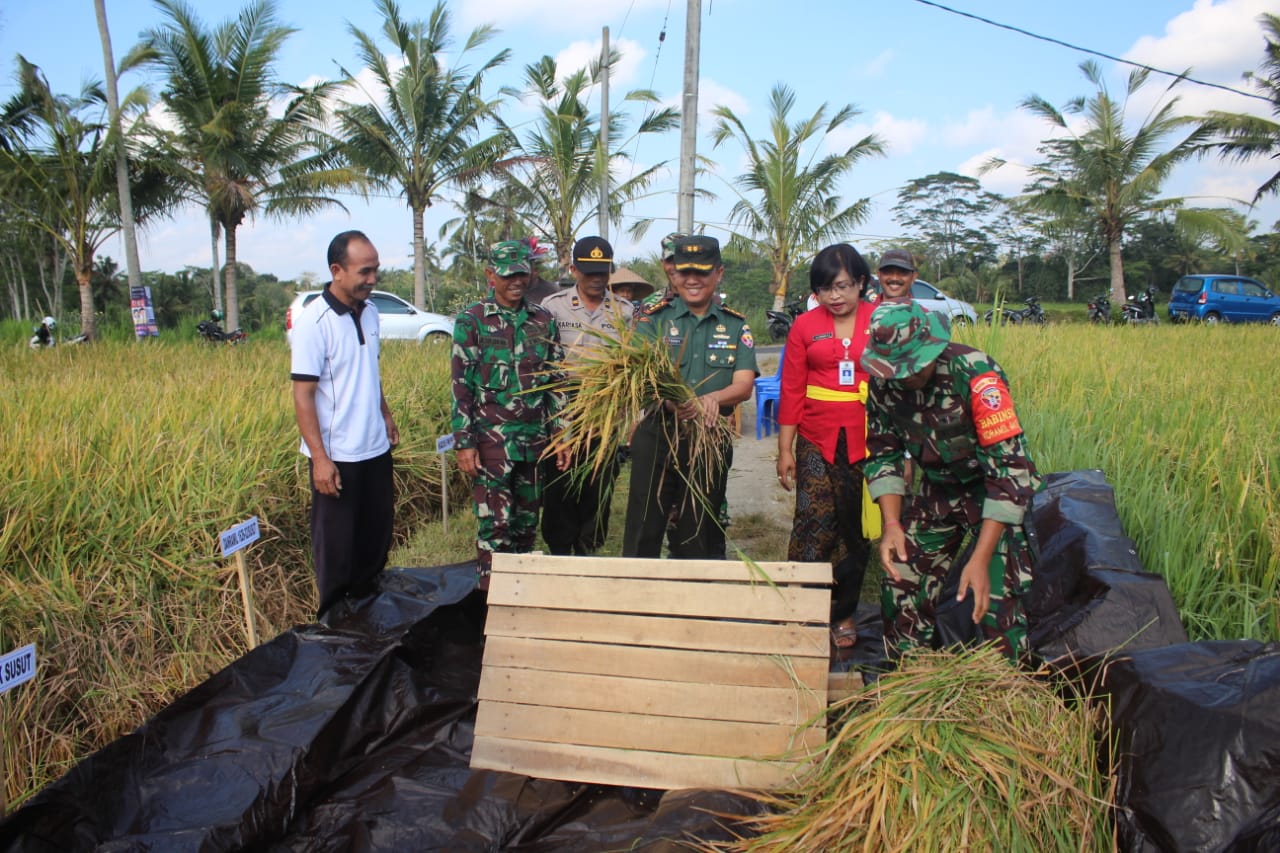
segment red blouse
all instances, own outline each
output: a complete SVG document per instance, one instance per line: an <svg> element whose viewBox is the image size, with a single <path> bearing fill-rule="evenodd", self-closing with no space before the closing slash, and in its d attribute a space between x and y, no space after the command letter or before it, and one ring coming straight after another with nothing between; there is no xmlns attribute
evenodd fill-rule
<svg viewBox="0 0 1280 853"><path fill-rule="evenodd" d="M861 300L856 310L854 332L847 350L834 333L834 318L824 306L805 312L795 319L787 339L782 370L778 424L797 426L798 433L817 446L828 463L834 462L840 427L846 428L849 462L858 463L865 457L866 410L864 402L819 400L808 397L806 391L810 385L834 391L846 392L865 391L870 376L861 369L860 359L868 339L870 317L878 303ZM848 359L855 364L855 385L841 386L838 380L839 362Z"/></svg>

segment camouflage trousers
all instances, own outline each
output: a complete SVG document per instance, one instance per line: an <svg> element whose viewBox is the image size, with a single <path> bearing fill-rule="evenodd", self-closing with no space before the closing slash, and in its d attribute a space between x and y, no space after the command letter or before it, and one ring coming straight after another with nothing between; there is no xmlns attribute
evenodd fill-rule
<svg viewBox="0 0 1280 853"><path fill-rule="evenodd" d="M532 551L536 538L542 487L538 463L534 461L511 461L501 447L479 447L479 470L473 481L472 494L475 515L478 523L477 538L477 563L479 574L486 588L493 553L526 553Z"/></svg>
<svg viewBox="0 0 1280 853"><path fill-rule="evenodd" d="M902 519L906 538L907 562L895 564L901 579L894 582L887 574L881 587L886 646L891 654L899 654L914 646L937 647L947 639L938 630L939 616L949 609L963 610L963 620L971 620L972 607L957 608L953 600L959 575L972 552L981 524L982 484L975 493L956 495L940 494L925 481L920 495L912 499ZM1007 657L1014 658L1026 652L1027 622L1022 599L1031 585L1033 560L1023 526L1007 526L999 541L989 565L990 592L988 610L968 640L994 643Z"/></svg>

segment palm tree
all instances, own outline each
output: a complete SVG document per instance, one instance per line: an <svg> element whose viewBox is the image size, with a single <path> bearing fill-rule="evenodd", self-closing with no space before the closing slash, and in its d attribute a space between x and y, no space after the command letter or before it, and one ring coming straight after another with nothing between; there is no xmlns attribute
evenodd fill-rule
<svg viewBox="0 0 1280 853"><path fill-rule="evenodd" d="M102 244L121 229L115 177L116 151L108 142L103 90L95 83L87 83L76 97L55 95L38 67L18 55L18 76L25 113L21 131L11 135L6 146L0 148L0 172L5 176L0 186L5 204L30 226L40 229L66 253L80 292L81 332L91 338L96 335L96 319L91 280L95 254ZM139 222L166 210L174 196L166 179L147 163L130 166L136 218ZM141 94L136 92L127 99L126 107L138 105Z"/></svg>
<svg viewBox="0 0 1280 853"><path fill-rule="evenodd" d="M1160 197L1160 188L1176 166L1196 154L1208 133L1199 127L1166 148L1162 143L1186 124L1175 112L1176 96L1161 103L1132 131L1127 130L1125 111L1128 98L1138 92L1146 82L1149 71L1139 68L1130 73L1124 95L1119 101L1111 95L1097 63L1086 61L1079 66L1088 80L1098 88L1094 96L1075 98L1060 110L1038 95L1025 99L1021 106L1049 122L1063 134L1042 144L1049 159L1031 169L1034 180L1026 200L1051 215L1086 216L1105 242L1110 260L1110 287L1114 305L1125 302L1123 240L1126 229L1137 220L1164 213L1173 213L1175 225L1191 233L1208 234L1229 240L1232 224L1215 211L1185 208L1182 197ZM1069 124L1067 115L1083 115L1084 125L1078 131Z"/></svg>
<svg viewBox="0 0 1280 853"><path fill-rule="evenodd" d="M451 17L443 0L435 5L428 20L405 21L395 0L378 0L377 6L383 17L382 33L390 44L393 56L385 56L374 37L354 26L348 26L366 70L372 74L376 90L370 103L349 104L338 111L340 149L350 162L380 185L400 189L413 218L414 274L414 305L426 308L424 214L446 186L467 183L491 167L503 150L504 136L499 133L476 141L482 120L492 116L495 104L482 97L481 88L485 73L507 61L510 51L503 50L488 60L473 74L460 65L445 68L440 58L451 45L450 29ZM487 25L469 33L457 62L489 40L495 31Z"/></svg>
<svg viewBox="0 0 1280 853"><path fill-rule="evenodd" d="M1259 19L1265 32L1264 58L1258 72L1247 72L1244 76L1270 103L1273 119L1253 115L1211 111L1203 120L1203 126L1215 136L1207 147L1217 148L1223 158L1243 161L1259 157L1280 160L1280 107L1280 15L1265 13ZM1255 203L1268 194L1280 194L1280 171L1277 171L1258 188L1253 199Z"/></svg>
<svg viewBox="0 0 1280 853"><path fill-rule="evenodd" d="M237 230L247 216L259 211L278 217L307 214L329 205L341 205L326 193L358 182L353 172L318 154L317 128L324 118L324 100L331 94L335 84L321 83L307 89L278 83L272 69L284 41L295 31L277 23L272 0L254 0L234 18L208 31L190 6L180 0L155 0L168 22L147 35L148 46L167 76L161 98L178 129L172 133L157 133L160 149L184 179L189 197L207 207L214 242L220 229L225 242L224 280L228 328L239 325L237 278ZM273 116L276 97L285 98L282 114Z"/></svg>
<svg viewBox="0 0 1280 853"><path fill-rule="evenodd" d="M562 269L568 270L572 245L588 222L597 215L602 171L605 165L600 151L607 150L610 175L629 171L630 157L625 151L638 137L666 132L678 126L679 115L676 109L655 107L644 114L632 136L626 134L627 116L610 111L608 138L602 147L600 116L591 113L586 100L594 78L583 68L561 79L554 58L547 56L526 67L524 92L508 91L508 94L534 98L539 104L539 118L522 138L511 132L513 154L503 165L508 177L504 186L508 203L527 231L553 246ZM611 179L608 195L609 221L620 224L624 208L645 193L666 166L665 160L644 169L615 185ZM647 90L634 90L623 96L623 103L658 104L657 94ZM611 60L606 68L594 67L595 74L608 73L614 64Z"/></svg>
<svg viewBox="0 0 1280 853"><path fill-rule="evenodd" d="M730 221L745 231L734 235L769 258L773 272L775 311L786 301L790 275L804 258L825 243L843 238L849 231L867 219L871 202L865 198L845 207L836 192L840 180L863 158L884 155L884 142L872 133L845 150L818 158L816 143L808 154L805 150L861 113L851 104L838 109L828 120L825 102L811 117L789 125L789 116L795 105L795 92L779 83L770 91L770 138L753 139L740 119L728 106L718 106L712 113L717 119L712 132L715 147L730 139L738 141L747 156L747 170L735 180L740 196L730 213Z"/></svg>
<svg viewBox="0 0 1280 853"><path fill-rule="evenodd" d="M125 149L123 145L114 145L116 152L116 170L117 190L121 216L122 230L130 288L140 287L142 283ZM105 90L112 143L120 137L122 128L117 83L117 77L106 12L105 0L93 0L104 57Z"/></svg>

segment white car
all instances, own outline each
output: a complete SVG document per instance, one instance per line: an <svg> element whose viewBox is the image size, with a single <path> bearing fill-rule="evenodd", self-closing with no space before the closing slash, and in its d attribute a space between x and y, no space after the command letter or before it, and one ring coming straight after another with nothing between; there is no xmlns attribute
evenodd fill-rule
<svg viewBox="0 0 1280 853"><path fill-rule="evenodd" d="M940 313L950 318L953 323L960 322L977 323L977 313L972 304L950 297L927 282L917 279L912 285L912 292L913 300L920 303L928 310Z"/></svg>
<svg viewBox="0 0 1280 853"><path fill-rule="evenodd" d="M446 345L451 343L455 321L447 316L420 310L400 297L388 292L374 290L369 299L378 309L381 339L413 340L433 344ZM298 293L287 310L285 319L286 339L291 342L293 316L321 294L321 289Z"/></svg>

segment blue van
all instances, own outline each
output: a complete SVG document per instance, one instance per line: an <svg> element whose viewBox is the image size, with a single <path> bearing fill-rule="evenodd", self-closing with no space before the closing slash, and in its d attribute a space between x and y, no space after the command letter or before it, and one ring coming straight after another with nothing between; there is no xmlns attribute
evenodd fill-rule
<svg viewBox="0 0 1280 853"><path fill-rule="evenodd" d="M1198 320L1211 324L1222 322L1264 322L1280 326L1280 298L1255 279L1236 275L1185 275L1174 285L1168 305L1169 318L1174 322Z"/></svg>

